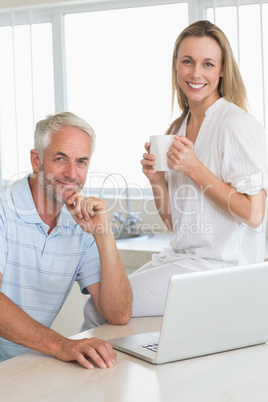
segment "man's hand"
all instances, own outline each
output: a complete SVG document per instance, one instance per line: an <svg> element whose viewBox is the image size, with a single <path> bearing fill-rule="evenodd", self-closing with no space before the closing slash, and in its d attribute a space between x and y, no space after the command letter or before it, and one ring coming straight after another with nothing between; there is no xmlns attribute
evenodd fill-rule
<svg viewBox="0 0 268 402"><path fill-rule="evenodd" d="M110 232L110 228L108 218L105 201L94 197L86 197L78 193L74 193L66 202L66 206L73 218L80 226L84 231L93 234L102 234Z"/></svg>
<svg viewBox="0 0 268 402"><path fill-rule="evenodd" d="M62 361L72 361L76 360L84 367L88 369L93 369L94 365L87 359L89 358L96 363L98 367L103 368L111 368L115 365L116 359L116 355L110 343L106 341L93 337L94 338L87 339L75 340L64 338L61 340L59 348L55 355L56 358Z"/></svg>
<svg viewBox="0 0 268 402"><path fill-rule="evenodd" d="M110 343L106 341L97 338L93 338L77 340L69 339L51 329L36 321L27 314L15 304L4 294L0 292L0 336L8 340L19 344L25 347L57 358L63 361L78 361L84 367L90 369L94 368L93 362L100 368L114 367L116 359L116 355ZM0 286L2 277L0 273Z"/></svg>

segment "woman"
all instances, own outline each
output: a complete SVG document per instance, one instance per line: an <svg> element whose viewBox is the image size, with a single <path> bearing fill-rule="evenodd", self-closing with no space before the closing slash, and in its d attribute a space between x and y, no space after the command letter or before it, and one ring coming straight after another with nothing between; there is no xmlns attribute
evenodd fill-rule
<svg viewBox="0 0 268 402"><path fill-rule="evenodd" d="M167 154L171 171L167 173L154 171L155 158L150 152L150 143L145 144L146 151L141 162L144 172L152 186L158 212L166 225L174 233L170 246L157 255L153 255L152 261L139 269L130 277L133 293L133 316L162 315L169 279L172 275L264 261L266 188L264 179L266 163L265 130L247 111L246 91L229 43L224 33L215 25L207 21L199 21L192 24L181 33L175 43L173 59L172 81L173 85L173 102L175 95L182 112L181 116L173 122L166 133L176 136Z"/></svg>

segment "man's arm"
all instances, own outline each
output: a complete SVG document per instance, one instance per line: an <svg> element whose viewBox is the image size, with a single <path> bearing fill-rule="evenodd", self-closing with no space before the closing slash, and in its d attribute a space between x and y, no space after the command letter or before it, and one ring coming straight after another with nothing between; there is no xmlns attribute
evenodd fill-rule
<svg viewBox="0 0 268 402"><path fill-rule="evenodd" d="M111 324L123 325L127 323L132 313L132 294L129 282L124 268L119 257L113 234L111 234L107 238L95 236L97 246L99 253L101 268L101 281L97 284L86 287L94 301L96 307L99 313Z"/></svg>
<svg viewBox="0 0 268 402"><path fill-rule="evenodd" d="M75 220L81 227L85 231L92 234L94 237L98 248L101 270L101 282L87 287L87 288L93 299L99 313L111 324L117 324L122 325L127 323L132 313L132 292L128 278L120 259L116 245L114 236L109 225L107 211L104 201L93 197L87 198L75 192L68 200L66 205Z"/></svg>
<svg viewBox="0 0 268 402"><path fill-rule="evenodd" d="M116 356L111 346L108 342L95 338L77 340L73 340L66 338L52 330L44 326L33 319L15 304L5 295L0 291L0 336L8 340L45 354L53 356L63 361L78 361L83 367L91 369L95 366L86 358L91 358L100 368L113 367L115 363ZM2 276L0 273L0 290L1 286Z"/></svg>

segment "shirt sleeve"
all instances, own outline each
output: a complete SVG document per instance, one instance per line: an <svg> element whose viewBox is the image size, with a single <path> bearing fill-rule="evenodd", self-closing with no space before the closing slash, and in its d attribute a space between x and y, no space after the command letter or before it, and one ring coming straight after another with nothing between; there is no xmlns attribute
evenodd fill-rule
<svg viewBox="0 0 268 402"><path fill-rule="evenodd" d="M1 211L1 205L0 208L0 273L3 275L5 269L7 256L7 247L5 231L5 227L2 214Z"/></svg>
<svg viewBox="0 0 268 402"><path fill-rule="evenodd" d="M236 189L240 193L251 195L255 195L262 189L267 190L267 177L266 146L266 135L264 127L251 115L243 112L243 113L230 116L223 125L222 153L223 151L222 180Z"/></svg>
<svg viewBox="0 0 268 402"><path fill-rule="evenodd" d="M83 255L81 259L80 266L78 271L76 280L80 287L81 292L84 294L88 294L86 287L96 283L100 282L100 263L98 250L93 236L90 235L90 239L86 235L84 240L85 244Z"/></svg>

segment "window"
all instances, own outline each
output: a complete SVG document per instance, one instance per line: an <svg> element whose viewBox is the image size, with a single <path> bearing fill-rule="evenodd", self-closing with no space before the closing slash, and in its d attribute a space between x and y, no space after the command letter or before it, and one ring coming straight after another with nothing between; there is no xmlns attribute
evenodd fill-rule
<svg viewBox="0 0 268 402"><path fill-rule="evenodd" d="M99 187L102 183L105 175L116 172L112 186L122 187L126 184L119 178L122 173L131 187L140 189L147 186L147 180L141 172L140 160L144 151L144 144L151 134L163 134L172 120L171 111L171 65L173 44L180 31L191 22L206 18L218 24L229 37L247 88L251 112L267 126L268 104L268 1L228 0L116 0L92 2L71 2L67 5L54 1L30 7L21 0L20 7L11 11L0 8L0 49L1 53L0 74L0 184L31 171L29 152L33 145L33 133L36 122L50 113L66 109L84 117L95 129L97 136L97 147L92 160L88 186ZM175 109L174 118L179 113Z"/></svg>
<svg viewBox="0 0 268 402"><path fill-rule="evenodd" d="M0 28L0 52L2 56L0 66L0 152L2 181L14 180L20 175L24 175L31 170L29 159L29 150L33 148L33 132L35 123L49 113L54 112L55 108L54 104L52 42L52 35L51 24L44 23L42 24L9 26Z"/></svg>
<svg viewBox="0 0 268 402"><path fill-rule="evenodd" d="M268 28L266 23L268 16L268 4L248 4L250 5L231 6L211 8L207 8L207 18L221 27L228 37L231 43L236 58L239 64L241 73L245 83L249 100L250 112L266 126L266 120L265 118L268 114L268 43Z"/></svg>
<svg viewBox="0 0 268 402"><path fill-rule="evenodd" d="M188 8L186 3L171 5L114 10L65 15L65 35L68 108L86 119L95 128L97 139L97 147L92 159L90 171L94 172L95 186L101 186L104 177L111 172L123 173L130 186L141 188L147 185L148 181L141 171L140 159L145 151L143 146L152 134L164 134L169 124L171 112L171 69L173 45L179 33L188 23Z"/></svg>

